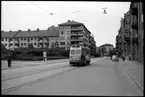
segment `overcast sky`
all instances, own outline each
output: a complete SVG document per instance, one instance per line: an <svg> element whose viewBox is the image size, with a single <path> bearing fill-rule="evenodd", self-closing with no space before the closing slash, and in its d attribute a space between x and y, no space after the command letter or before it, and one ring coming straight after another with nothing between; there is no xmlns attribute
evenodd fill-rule
<svg viewBox="0 0 145 97"><path fill-rule="evenodd" d="M118 31L120 27L120 23L121 17L124 17L124 13L128 11L130 6L130 2L93 2L79 1L81 2L73 1L67 1L69 2L61 1L54 1L56 2L48 1L2 1L1 13L1 17L2 23L1 21L2 29L0 30L6 31L10 31L10 30L14 31L21 30L26 30L30 29L35 30L38 28L41 30L45 30L52 25L57 26L62 23L67 22L67 20L72 20L83 23L94 36L96 43L97 47L103 44L107 43L112 44L115 46L115 38L118 33ZM104 8L107 7L107 14L103 14L103 9L101 8ZM52 15L48 14L50 13L55 13Z"/></svg>

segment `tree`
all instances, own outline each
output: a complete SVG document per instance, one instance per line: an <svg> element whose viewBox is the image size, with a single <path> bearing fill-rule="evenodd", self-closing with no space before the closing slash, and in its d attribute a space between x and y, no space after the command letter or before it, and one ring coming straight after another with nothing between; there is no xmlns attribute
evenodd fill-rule
<svg viewBox="0 0 145 97"><path fill-rule="evenodd" d="M51 47L52 48L58 48L59 47L59 43L56 41L54 42L52 42Z"/></svg>
<svg viewBox="0 0 145 97"><path fill-rule="evenodd" d="M4 44L1 43L1 53L6 53L7 51L7 50Z"/></svg>

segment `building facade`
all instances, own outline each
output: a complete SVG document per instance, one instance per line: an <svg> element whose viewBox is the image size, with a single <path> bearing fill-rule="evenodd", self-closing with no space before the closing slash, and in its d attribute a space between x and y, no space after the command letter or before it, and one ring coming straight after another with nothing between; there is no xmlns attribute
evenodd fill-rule
<svg viewBox="0 0 145 97"><path fill-rule="evenodd" d="M143 25L143 4L140 2L132 2L130 6L130 8L128 12L124 14L124 18L122 19L121 20L121 26L118 32L118 35L116 37L116 49L117 49L119 54L122 55L127 56L125 57L130 57L131 60L135 60L140 62L143 63L144 58L143 53L144 43L143 44L144 37L143 33L144 34L143 30L144 32Z"/></svg>
<svg viewBox="0 0 145 97"><path fill-rule="evenodd" d="M94 41L94 36L92 35L90 35L90 42L89 46L91 49L91 55L94 55L94 57L97 52L96 49L97 49L95 39Z"/></svg>
<svg viewBox="0 0 145 97"><path fill-rule="evenodd" d="M49 29L45 30L40 30L38 29L34 31L35 30L31 31L29 28L28 31L20 31L22 30L14 31L10 31L4 32L3 30L2 34L1 43L4 44L7 49L13 49L17 48L24 47L24 48L30 46L28 45L32 44L34 48L51 48L51 45L57 41L59 41L59 33L58 35L59 30L58 27L50 27Z"/></svg>
<svg viewBox="0 0 145 97"><path fill-rule="evenodd" d="M110 55L110 51L112 51L114 47L113 46L112 44L106 44L108 43L104 44L98 47L98 53L100 53L102 57L103 56L109 56Z"/></svg>
<svg viewBox="0 0 145 97"><path fill-rule="evenodd" d="M86 28L84 24L79 22L73 21L68 20L67 22L57 25L59 26L59 31L60 43L60 47L65 47L65 49L70 49L68 48L72 45L78 44L84 46L89 46L90 44L90 40L89 42L90 37L90 33L91 34L89 30Z"/></svg>
<svg viewBox="0 0 145 97"><path fill-rule="evenodd" d="M69 50L70 46L73 45L77 44L90 47L92 50L96 50L94 49L96 45L95 44L94 38L91 36L91 32L86 28L84 24L79 22L67 20L69 21L66 22L58 25L58 27L53 27L55 26L50 27L46 30L42 30L36 29L38 30L32 30L32 32L29 28L27 31L20 31L22 30L14 31L8 31L6 32L2 31L2 34L1 43L4 44L7 49L13 49L21 47L28 47L30 43L31 44L32 44L34 48L51 48L55 46L56 47L62 48L66 50Z"/></svg>

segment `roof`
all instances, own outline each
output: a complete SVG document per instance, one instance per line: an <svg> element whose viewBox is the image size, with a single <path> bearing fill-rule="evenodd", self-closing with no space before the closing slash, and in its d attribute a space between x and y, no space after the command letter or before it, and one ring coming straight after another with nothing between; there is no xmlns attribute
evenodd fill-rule
<svg viewBox="0 0 145 97"><path fill-rule="evenodd" d="M9 32L3 32L2 30L1 35L1 37L11 37L17 34L17 31Z"/></svg>
<svg viewBox="0 0 145 97"><path fill-rule="evenodd" d="M68 20L67 22L60 24L58 24L58 26L62 26L71 25L82 25L86 28L89 33L91 33L86 27L83 23L78 22L71 20L73 21Z"/></svg>
<svg viewBox="0 0 145 97"><path fill-rule="evenodd" d="M106 44L108 43L102 45L99 47L108 46L114 46L111 44Z"/></svg>
<svg viewBox="0 0 145 97"><path fill-rule="evenodd" d="M82 24L84 24L79 22L73 21L68 20L67 22L60 24L58 24L59 26L70 25Z"/></svg>
<svg viewBox="0 0 145 97"><path fill-rule="evenodd" d="M13 31L9 32L11 31L7 32L3 32L2 30L1 34L2 32L2 37L37 37L41 36L44 37L42 36L54 37L58 37L59 35L59 30L57 27L56 29L42 30L28 31Z"/></svg>

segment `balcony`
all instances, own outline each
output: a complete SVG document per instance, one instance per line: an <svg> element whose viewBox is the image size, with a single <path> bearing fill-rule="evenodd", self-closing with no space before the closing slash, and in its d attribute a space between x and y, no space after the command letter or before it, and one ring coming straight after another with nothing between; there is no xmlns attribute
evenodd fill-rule
<svg viewBox="0 0 145 97"><path fill-rule="evenodd" d="M138 30L136 29L138 29L138 25L134 23L135 24L132 24L131 28L134 29Z"/></svg>
<svg viewBox="0 0 145 97"><path fill-rule="evenodd" d="M71 30L77 31L78 30L83 30L83 28L81 27L71 27Z"/></svg>
<svg viewBox="0 0 145 97"><path fill-rule="evenodd" d="M71 41L83 41L83 38L71 38Z"/></svg>
<svg viewBox="0 0 145 97"><path fill-rule="evenodd" d="M132 39L133 43L137 43L139 38L138 34L136 33L135 35L134 33Z"/></svg>
<svg viewBox="0 0 145 97"><path fill-rule="evenodd" d="M130 37L131 37L130 33L125 33L124 36L124 38L126 42L130 42Z"/></svg>
<svg viewBox="0 0 145 97"><path fill-rule="evenodd" d="M134 43L138 41L139 37L137 33L134 33L131 38L131 34L127 33L128 34L124 35L124 39L127 40L125 41L130 43L132 37L132 42Z"/></svg>
<svg viewBox="0 0 145 97"><path fill-rule="evenodd" d="M71 32L71 36L82 36L83 34L84 33L78 32Z"/></svg>
<svg viewBox="0 0 145 97"><path fill-rule="evenodd" d="M134 15L138 15L138 8L131 8L131 14Z"/></svg>

